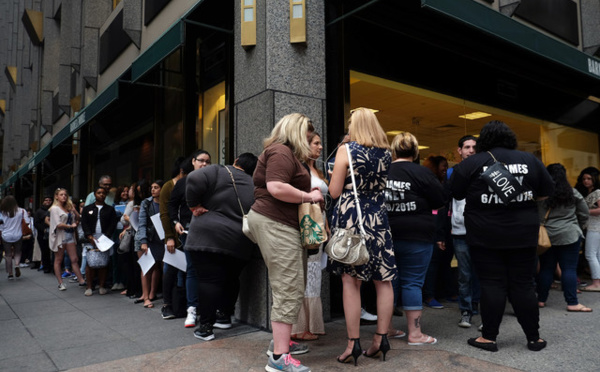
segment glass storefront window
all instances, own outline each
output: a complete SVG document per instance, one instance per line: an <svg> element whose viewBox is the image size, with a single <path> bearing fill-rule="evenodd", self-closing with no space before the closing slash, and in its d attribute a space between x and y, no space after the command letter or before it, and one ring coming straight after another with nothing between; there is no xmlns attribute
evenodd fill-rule
<svg viewBox="0 0 600 372"><path fill-rule="evenodd" d="M213 164L227 164L231 163L229 140L229 118L227 106L227 93L228 85L227 80L229 64L227 48L228 44L224 35L220 33L213 33L208 38L198 39L196 47L197 69L197 82L198 90L197 94L198 106L196 125L196 138L198 147L210 152Z"/></svg>
<svg viewBox="0 0 600 372"><path fill-rule="evenodd" d="M457 141L466 134L477 135L485 124L491 120L499 120L508 124L517 134L519 150L533 153L547 165L556 162L563 164L567 168L569 179L573 184L580 171L587 166L598 166L598 134L547 122L488 106L362 73L350 71L350 108L366 107L377 111L377 116L390 141L400 131L409 131L417 137L421 151L421 161L430 155L441 155L447 158L450 167L459 162L460 158L457 152ZM473 113L482 113L480 119Z"/></svg>
<svg viewBox="0 0 600 372"><path fill-rule="evenodd" d="M184 99L184 88L181 54L181 50L178 50L165 59L163 63L163 82L166 88L162 97L164 101L164 110L161 110L161 121L157 135L157 142L162 141L162 151L164 155L163 170L163 177L165 181L171 178L171 172L175 161L178 157L185 156L184 151L183 127Z"/></svg>
<svg viewBox="0 0 600 372"><path fill-rule="evenodd" d="M225 164L226 153L227 123L225 112L225 82L221 82L213 87L208 89L199 97L198 124L197 129L198 143L202 144L202 148L210 153L214 163Z"/></svg>
<svg viewBox="0 0 600 372"><path fill-rule="evenodd" d="M597 134L556 124L548 124L541 127L542 160L544 164L559 163L563 164L567 170L567 177L573 186L582 169L591 166L598 167L599 161L598 155L599 151L598 135Z"/></svg>

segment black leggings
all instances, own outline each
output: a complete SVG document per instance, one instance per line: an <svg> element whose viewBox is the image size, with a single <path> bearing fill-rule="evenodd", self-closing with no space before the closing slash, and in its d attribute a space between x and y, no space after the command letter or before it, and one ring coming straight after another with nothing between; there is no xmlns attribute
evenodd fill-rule
<svg viewBox="0 0 600 372"><path fill-rule="evenodd" d="M489 249L479 246L470 246L471 257L481 285L481 314L483 325L482 336L486 339L495 341L499 332L499 328L504 312L507 298L511 303L518 321L522 328L528 341L539 341L539 310L536 297L534 280L536 260L536 247L513 249Z"/></svg>
<svg viewBox="0 0 600 372"><path fill-rule="evenodd" d="M239 276L248 261L221 254L208 252L189 251L193 266L197 273L199 301L199 308L197 309L201 324L214 323L216 310L220 310L227 315L232 315L234 311L240 287L239 280Z"/></svg>

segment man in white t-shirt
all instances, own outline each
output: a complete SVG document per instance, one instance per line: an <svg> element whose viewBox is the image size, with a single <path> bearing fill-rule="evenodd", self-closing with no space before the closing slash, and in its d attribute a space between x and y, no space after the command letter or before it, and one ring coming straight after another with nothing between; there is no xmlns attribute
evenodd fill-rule
<svg viewBox="0 0 600 372"><path fill-rule="evenodd" d="M458 264L459 308L461 312L461 318L458 324L459 327L468 328L471 326L472 315L478 313L478 305L480 297L479 283L475 274L471 260L469 249L466 240L467 233L464 222L464 210L466 202L464 199L460 201L452 198L451 203L451 232L455 254ZM459 141L457 150L462 160L467 158L475 153L476 137L468 135L462 137ZM447 177L449 179L453 169L449 169Z"/></svg>

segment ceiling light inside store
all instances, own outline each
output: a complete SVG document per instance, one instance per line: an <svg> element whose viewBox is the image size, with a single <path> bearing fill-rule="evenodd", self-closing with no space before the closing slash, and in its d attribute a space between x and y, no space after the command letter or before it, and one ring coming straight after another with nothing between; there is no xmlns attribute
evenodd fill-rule
<svg viewBox="0 0 600 372"><path fill-rule="evenodd" d="M471 120L474 120L486 117L491 116L491 114L479 111L475 112L474 112L467 114L458 116L460 118Z"/></svg>
<svg viewBox="0 0 600 372"><path fill-rule="evenodd" d="M599 98L595 96L589 96L587 99L589 100L600 104L600 98Z"/></svg>
<svg viewBox="0 0 600 372"><path fill-rule="evenodd" d="M397 135L404 133L404 131L396 130L392 131L388 131L385 133L389 136L395 137Z"/></svg>
<svg viewBox="0 0 600 372"><path fill-rule="evenodd" d="M363 108L367 109L373 112L373 113L377 113L380 111L376 109L367 108L363 107L360 107ZM350 113L352 113L358 109L360 108L355 108L357 109L354 109L350 110Z"/></svg>
<svg viewBox="0 0 600 372"><path fill-rule="evenodd" d="M418 146L419 150L429 149L430 147L428 146L420 145Z"/></svg>

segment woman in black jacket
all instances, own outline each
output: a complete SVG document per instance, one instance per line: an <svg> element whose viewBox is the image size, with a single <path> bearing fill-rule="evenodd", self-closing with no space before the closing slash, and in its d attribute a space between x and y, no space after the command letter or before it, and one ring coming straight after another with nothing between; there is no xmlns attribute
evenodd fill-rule
<svg viewBox="0 0 600 372"><path fill-rule="evenodd" d="M113 207L105 204L107 194L105 189L98 186L94 192L95 199L95 203L84 207L81 217L82 230L89 243L95 250L96 247L96 240L102 235L108 237L112 237L117 225L118 219L115 211ZM103 295L107 293L107 289L104 287L107 273L107 267L97 268L88 267L86 276L87 286L85 293L86 296L91 296L93 291L93 283L96 273L98 273L99 281L99 294ZM108 250L105 254L109 254Z"/></svg>
<svg viewBox="0 0 600 372"><path fill-rule="evenodd" d="M503 122L491 121L482 128L477 144L477 154L470 156L455 167L450 180L450 188L456 200L467 199L464 214L467 240L475 269L481 285L481 313L483 328L481 337L472 338L467 341L472 346L489 351L498 351L496 342L507 299L511 301L515 314L527 338L527 347L534 352L546 347L546 341L539 337L539 312L534 282L537 243L539 227L538 212L536 201L546 198L554 193L554 183L541 161L532 154L516 150L518 143L515 133ZM500 188L497 194L480 175L497 161L503 163L512 176L508 176L497 170L488 177ZM501 198L508 194L516 194L506 202Z"/></svg>
<svg viewBox="0 0 600 372"><path fill-rule="evenodd" d="M231 318L239 290L239 275L252 255L253 243L242 233L242 217L250 208L254 201L254 184L251 176L256 165L256 156L249 154L242 154L232 166L213 165L194 171L188 175L186 185L186 201L194 213L189 228L189 234L184 249L189 252L192 263L198 276L199 304L200 326L194 332L195 337L207 341L214 339L213 326L223 329L231 327ZM201 214L200 210L207 210Z"/></svg>

